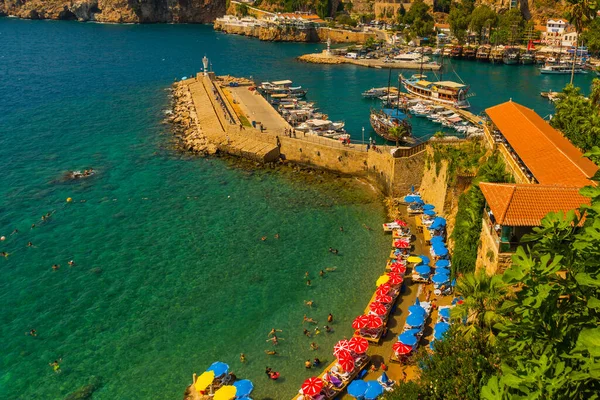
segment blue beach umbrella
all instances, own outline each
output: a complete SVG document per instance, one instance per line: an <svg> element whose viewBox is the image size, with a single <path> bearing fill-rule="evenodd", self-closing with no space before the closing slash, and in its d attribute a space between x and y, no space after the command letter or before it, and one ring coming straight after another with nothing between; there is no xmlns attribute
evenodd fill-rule
<svg viewBox="0 0 600 400"><path fill-rule="evenodd" d="M431 268L427 265L420 265L414 268L414 269L418 274L422 275L426 275L430 274L431 270Z"/></svg>
<svg viewBox="0 0 600 400"><path fill-rule="evenodd" d="M403 332L404 333L408 333L416 336L418 334L422 331L421 330L417 328L412 328L414 329L408 329Z"/></svg>
<svg viewBox="0 0 600 400"><path fill-rule="evenodd" d="M444 242L442 236L433 236L430 241L432 245L438 243L443 244Z"/></svg>
<svg viewBox="0 0 600 400"><path fill-rule="evenodd" d="M415 204L416 203L420 205L423 205L424 203L424 202L420 197L416 197L418 198L415 200Z"/></svg>
<svg viewBox="0 0 600 400"><path fill-rule="evenodd" d="M444 218L440 217L436 217L430 227L430 229L439 229L446 226L446 221Z"/></svg>
<svg viewBox="0 0 600 400"><path fill-rule="evenodd" d="M450 275L451 274L450 270L446 267L437 267L435 271L436 274Z"/></svg>
<svg viewBox="0 0 600 400"><path fill-rule="evenodd" d="M435 208L435 206L431 204L425 204L424 206L423 204L423 209L426 210L434 210Z"/></svg>
<svg viewBox="0 0 600 400"><path fill-rule="evenodd" d="M228 372L229 367L228 364L218 361L211 364L211 366L206 370L209 371L213 371L216 377L220 376Z"/></svg>
<svg viewBox="0 0 600 400"><path fill-rule="evenodd" d="M405 196L404 201L408 203L413 203L418 201L419 199L420 201L420 197L416 196L414 196L408 195L410 196Z"/></svg>
<svg viewBox="0 0 600 400"><path fill-rule="evenodd" d="M450 308L443 308L439 310L439 315L445 319L449 319L450 317Z"/></svg>
<svg viewBox="0 0 600 400"><path fill-rule="evenodd" d="M436 215L435 211L431 210L426 210L422 213L428 216L434 216Z"/></svg>
<svg viewBox="0 0 600 400"><path fill-rule="evenodd" d="M434 338L437 340L442 340L443 336L450 327L450 325L446 322L438 322L434 327Z"/></svg>
<svg viewBox="0 0 600 400"><path fill-rule="evenodd" d="M363 380L353 380L349 385L347 389L348 394L356 398L362 397L365 393L368 387L368 383Z"/></svg>
<svg viewBox="0 0 600 400"><path fill-rule="evenodd" d="M440 257L444 257L448 255L448 249L444 247L442 249L441 247L437 249L434 249L435 254Z"/></svg>
<svg viewBox="0 0 600 400"><path fill-rule="evenodd" d="M439 260L435 262L435 266L438 267L448 267L450 264L450 262L451 261L443 259L445 260Z"/></svg>
<svg viewBox="0 0 600 400"><path fill-rule="evenodd" d="M421 306L413 305L414 306L410 306L409 309L408 308L410 314L420 314L424 315L426 314L426 310L422 307Z"/></svg>
<svg viewBox="0 0 600 400"><path fill-rule="evenodd" d="M382 395L384 391L384 389L380 383L376 381L370 381L367 383L368 387L364 394L364 396L365 400L374 400L378 397Z"/></svg>
<svg viewBox="0 0 600 400"><path fill-rule="evenodd" d="M416 314L410 314L407 318L405 323L411 327L418 327L422 325L424 323L425 317L424 315Z"/></svg>
<svg viewBox="0 0 600 400"><path fill-rule="evenodd" d="M398 336L398 341L406 345L410 346L414 346L416 345L418 341L415 335L410 334L406 332L402 333Z"/></svg>
<svg viewBox="0 0 600 400"><path fill-rule="evenodd" d="M411 185L411 193L414 193L415 191L415 186L413 185Z"/></svg>
<svg viewBox="0 0 600 400"><path fill-rule="evenodd" d="M427 256L423 255L420 255L417 257L421 258L423 264L429 264L430 260Z"/></svg>
<svg viewBox="0 0 600 400"><path fill-rule="evenodd" d="M247 396L251 393L254 387L251 381L246 379L242 380L236 381L232 385L236 387L237 391L236 392L236 397L239 398Z"/></svg>
<svg viewBox="0 0 600 400"><path fill-rule="evenodd" d="M431 279L434 284L443 284L447 282L449 282L449 277L448 275L440 274L435 274Z"/></svg>

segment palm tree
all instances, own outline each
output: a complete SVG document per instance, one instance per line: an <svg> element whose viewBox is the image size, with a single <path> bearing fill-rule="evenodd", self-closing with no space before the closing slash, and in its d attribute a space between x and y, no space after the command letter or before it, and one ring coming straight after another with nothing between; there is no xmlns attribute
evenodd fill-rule
<svg viewBox="0 0 600 400"><path fill-rule="evenodd" d="M454 315L466 321L466 325L459 327L467 337L479 332L485 335L492 344L495 341L496 335L493 329L494 324L502 321L502 317L497 311L504 301L510 296L511 292L509 288L502 280L502 275L495 275L489 276L483 271L476 273L469 273L458 280L456 288L456 292L463 296L464 302L456 307Z"/></svg>
<svg viewBox="0 0 600 400"><path fill-rule="evenodd" d="M410 135L410 125L404 121L402 121L399 125L391 127L388 131L389 135L393 138L394 138L396 142L396 146L400 145L399 144L400 139Z"/></svg>
<svg viewBox="0 0 600 400"><path fill-rule="evenodd" d="M565 14L570 23L575 27L576 33L576 43L572 67L570 84L573 84L575 67L577 56L578 44L579 36L587 25L595 18L598 4L598 0L567 0L571 5L571 9Z"/></svg>

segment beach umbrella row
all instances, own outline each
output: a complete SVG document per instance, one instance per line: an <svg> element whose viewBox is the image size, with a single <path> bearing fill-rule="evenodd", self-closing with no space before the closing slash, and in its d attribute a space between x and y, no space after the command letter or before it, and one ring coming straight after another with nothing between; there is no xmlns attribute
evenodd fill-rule
<svg viewBox="0 0 600 400"><path fill-rule="evenodd" d="M380 316L375 315L371 314L369 315L360 315L353 321L352 326L354 329L373 328L378 328L383 325L383 321Z"/></svg>
<svg viewBox="0 0 600 400"><path fill-rule="evenodd" d="M446 225L446 219L445 219L441 217L436 217L433 222L429 229L436 230L444 228Z"/></svg>

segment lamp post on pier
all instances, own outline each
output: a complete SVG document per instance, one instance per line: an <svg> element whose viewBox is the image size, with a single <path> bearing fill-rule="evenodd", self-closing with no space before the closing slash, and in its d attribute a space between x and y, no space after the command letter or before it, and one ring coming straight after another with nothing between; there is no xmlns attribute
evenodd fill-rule
<svg viewBox="0 0 600 400"><path fill-rule="evenodd" d="M362 143L363 145L365 140L364 137L365 129L363 125L362 130Z"/></svg>

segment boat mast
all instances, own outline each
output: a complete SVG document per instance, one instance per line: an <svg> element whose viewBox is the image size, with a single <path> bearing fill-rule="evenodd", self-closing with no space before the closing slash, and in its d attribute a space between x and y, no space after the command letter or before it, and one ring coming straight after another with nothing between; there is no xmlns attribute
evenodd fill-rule
<svg viewBox="0 0 600 400"><path fill-rule="evenodd" d="M444 52L442 51L441 59L440 72L440 76L439 81L443 81L443 77L444 59Z"/></svg>
<svg viewBox="0 0 600 400"><path fill-rule="evenodd" d="M386 106L388 106L389 108L390 102L390 95L391 77L391 66L389 69L388 83L387 94L387 102Z"/></svg>
<svg viewBox="0 0 600 400"><path fill-rule="evenodd" d="M421 56L420 71L420 75L424 74L423 73L423 47L421 47Z"/></svg>
<svg viewBox="0 0 600 400"><path fill-rule="evenodd" d="M398 85L397 102L397 114L398 116L398 112L400 104L400 96L401 80L401 76L399 73L398 78Z"/></svg>

